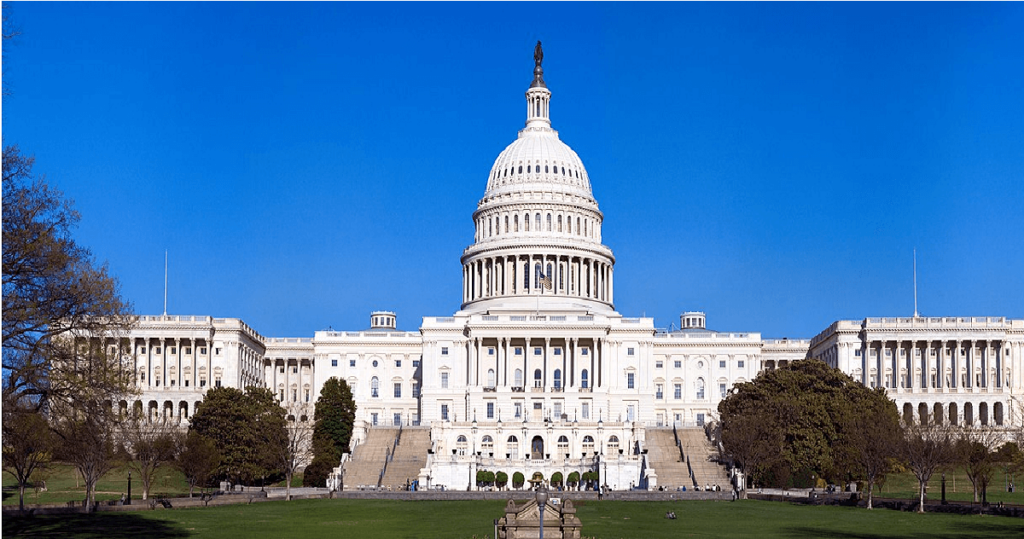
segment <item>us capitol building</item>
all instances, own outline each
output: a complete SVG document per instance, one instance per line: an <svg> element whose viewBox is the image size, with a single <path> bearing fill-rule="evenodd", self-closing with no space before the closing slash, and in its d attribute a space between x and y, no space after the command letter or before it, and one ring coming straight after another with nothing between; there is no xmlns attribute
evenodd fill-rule
<svg viewBox="0 0 1024 539"><path fill-rule="evenodd" d="M873 318L836 321L811 340L763 339L758 332L728 333L709 330L704 312L684 312L675 331L657 330L652 318L625 317L614 309L615 255L602 241L603 215L592 193L589 175L580 157L561 140L550 119L551 92L544 82L539 43L533 80L526 92L526 122L518 137L497 156L473 216L474 242L462 252L462 308L452 316L424 318L418 331L399 331L394 312L371 312L368 330L318 331L310 338L268 338L238 319L201 316L141 316L131 335L141 393L138 403L152 419L186 424L208 387L267 387L274 391L294 422L312 422L314 404L325 381L332 377L346 380L358 407L352 454L380 431L393 440L399 424L407 437L419 436L426 451L408 475L423 487L474 488L476 470L545 475L600 470L601 483L618 490L641 484L653 489L658 470L647 459L648 435L662 427L693 428L715 419L717 406L734 384L754 379L759 372L808 358L818 358L872 387L883 385L905 416L937 416L948 423L1005 426L1021 424L1020 398L1024 392L1024 321L1001 318Z"/></svg>

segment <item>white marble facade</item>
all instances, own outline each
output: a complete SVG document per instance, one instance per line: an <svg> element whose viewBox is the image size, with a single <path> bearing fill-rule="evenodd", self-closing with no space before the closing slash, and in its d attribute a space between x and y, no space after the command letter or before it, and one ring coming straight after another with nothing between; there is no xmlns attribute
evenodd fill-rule
<svg viewBox="0 0 1024 539"><path fill-rule="evenodd" d="M625 317L614 310L614 254L602 241L603 218L582 161L550 125L551 96L539 65L527 93L527 124L495 161L473 218L474 242L461 253L463 285L461 309L451 316L423 318L418 331L399 331L395 312L371 312L369 328L356 331L316 331L311 338L265 338L240 320L192 316L143 316L132 334L142 395L138 401L152 416L185 423L208 386L271 387L294 421L312 421L312 408L324 382L334 376L349 382L358 407L354 446L373 425L422 425L431 427L432 454L422 475L450 488L467 489L477 469L544 473L601 470L603 481L613 488L627 488L639 478L646 427L698 426L715 418L718 403L735 384L806 357L820 358L872 386L880 375L902 411L936 411L945 417L996 425L1020 424L1021 418L1013 412L1024 389L1021 360L1024 349L1024 321L999 318L891 318L836 322L812 340L763 339L759 333L708 331L704 312L683 312L677 330L658 330L652 318Z"/></svg>

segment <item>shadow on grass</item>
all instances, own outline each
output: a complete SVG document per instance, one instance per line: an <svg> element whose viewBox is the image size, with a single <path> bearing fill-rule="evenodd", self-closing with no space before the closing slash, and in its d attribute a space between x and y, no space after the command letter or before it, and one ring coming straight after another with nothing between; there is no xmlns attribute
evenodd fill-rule
<svg viewBox="0 0 1024 539"><path fill-rule="evenodd" d="M87 539L95 539L108 538L112 539L143 538L161 539L184 538L190 535L187 531L176 527L173 523L144 518L138 515L129 513L98 513L94 514L19 516L4 516L2 528L4 537L78 538Z"/></svg>
<svg viewBox="0 0 1024 539"><path fill-rule="evenodd" d="M966 521L950 523L945 531L929 530L914 534L898 533L846 532L831 530L824 527L792 527L782 529L787 537L797 537L818 538L823 537L853 539L960 539L969 538L986 539L1019 538L1024 536L1024 520L1005 517L977 517L1001 519L997 523L981 521L973 517L965 516Z"/></svg>

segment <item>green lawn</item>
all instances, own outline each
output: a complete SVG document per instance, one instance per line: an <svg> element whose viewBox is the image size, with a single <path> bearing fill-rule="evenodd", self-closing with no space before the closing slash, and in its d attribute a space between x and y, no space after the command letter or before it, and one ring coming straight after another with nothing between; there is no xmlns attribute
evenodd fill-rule
<svg viewBox="0 0 1024 539"><path fill-rule="evenodd" d="M47 471L44 477L47 489L45 493L31 487L26 489L25 504L59 504L74 500L83 500L85 496L84 483L77 477L77 473L72 466L64 464L54 464ZM171 497L188 496L188 483L180 472L169 466L158 468L155 482L151 489L151 497ZM122 493L127 493L127 467L120 467L108 473L98 482L96 499L100 501L120 499ZM18 505L18 495L14 476L4 470L3 477L3 505ZM132 483L132 499L142 499L142 485L136 474ZM293 478L292 487L302 486L302 474L298 473ZM285 486L283 481L266 486Z"/></svg>
<svg viewBox="0 0 1024 539"><path fill-rule="evenodd" d="M298 500L196 509L145 511L130 513L104 513L66 517L3 518L3 537L122 538L134 537L161 538L197 537L204 538L264 537L335 538L493 538L493 519L502 516L503 501L472 501L458 502L367 500ZM997 517L905 513L893 511L788 504L748 500L737 502L621 502L615 501L581 502L578 507L584 536L605 539L651 539L675 537L844 537L861 539L882 538L992 538L1024 536L1024 519ZM675 511L677 520L664 519L665 511Z"/></svg>

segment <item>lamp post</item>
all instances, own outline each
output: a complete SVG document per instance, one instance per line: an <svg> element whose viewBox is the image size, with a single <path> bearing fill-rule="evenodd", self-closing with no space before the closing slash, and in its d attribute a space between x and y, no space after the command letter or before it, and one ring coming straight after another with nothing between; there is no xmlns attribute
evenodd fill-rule
<svg viewBox="0 0 1024 539"><path fill-rule="evenodd" d="M131 487L132 482L131 479L131 472L129 469L128 475L127 494L126 503L127 505L131 505L131 496L132 498Z"/></svg>
<svg viewBox="0 0 1024 539"><path fill-rule="evenodd" d="M539 534L539 539L543 539L544 535L544 515L547 499L548 501L548 492L546 486L541 483L536 492L536 498L540 511Z"/></svg>

